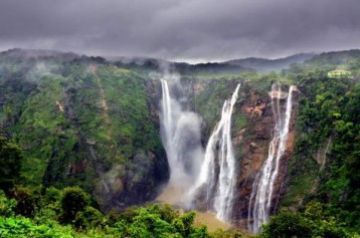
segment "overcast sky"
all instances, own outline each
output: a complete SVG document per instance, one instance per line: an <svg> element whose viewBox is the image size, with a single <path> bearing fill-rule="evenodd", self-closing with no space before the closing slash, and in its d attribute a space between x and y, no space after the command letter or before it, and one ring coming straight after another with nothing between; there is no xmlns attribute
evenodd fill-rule
<svg viewBox="0 0 360 238"><path fill-rule="evenodd" d="M127 0L0 0L0 50L16 47L70 51L92 55L115 56L142 56L157 57L173 60L219 60L252 56L269 57L280 57L300 52L315 52L356 48L360 48L360 0Z"/></svg>

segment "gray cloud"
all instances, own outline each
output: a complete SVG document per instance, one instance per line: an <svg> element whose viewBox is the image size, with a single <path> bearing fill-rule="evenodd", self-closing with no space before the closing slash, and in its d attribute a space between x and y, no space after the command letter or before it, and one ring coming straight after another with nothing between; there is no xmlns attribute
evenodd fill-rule
<svg viewBox="0 0 360 238"><path fill-rule="evenodd" d="M221 1L217 0L112 0L93 1L87 0L0 0L0 49L15 47L67 50L83 53L98 55L152 56L175 60L184 59L197 59L214 60L254 56L277 57L299 52L326 51L360 47L360 0L225 0Z"/></svg>

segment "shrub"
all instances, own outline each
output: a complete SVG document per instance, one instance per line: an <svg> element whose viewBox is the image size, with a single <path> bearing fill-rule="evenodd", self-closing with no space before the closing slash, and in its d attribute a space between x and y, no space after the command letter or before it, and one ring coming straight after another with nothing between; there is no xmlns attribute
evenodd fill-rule
<svg viewBox="0 0 360 238"><path fill-rule="evenodd" d="M206 227L195 227L193 223L195 215L193 212L187 213L180 215L180 213L169 206L163 205L151 205L147 207L129 209L124 216L120 216L119 220L114 224L112 226L115 231L123 237L134 237L145 238L149 237L178 238L184 237L195 238L202 238L209 237Z"/></svg>
<svg viewBox="0 0 360 238"><path fill-rule="evenodd" d="M40 225L33 223L30 219L22 217L14 217L8 218L0 217L0 237L13 238L73 238L72 232L69 228L61 226L55 223L49 223Z"/></svg>
<svg viewBox="0 0 360 238"><path fill-rule="evenodd" d="M288 238L299 237L303 238L312 237L312 230L311 224L298 213L296 213L285 211L286 212L281 212L270 220L269 224L263 226L263 230L260 237L269 238Z"/></svg>
<svg viewBox="0 0 360 238"><path fill-rule="evenodd" d="M34 217L36 212L37 204L38 199L36 197L33 192L29 188L21 187L17 187L12 191L11 195L15 200L16 198L17 204L15 210L16 214L18 214L27 217Z"/></svg>
<svg viewBox="0 0 360 238"><path fill-rule="evenodd" d="M61 191L58 189L54 187L49 187L48 189L47 187L44 197L44 202L49 203L55 203L59 201L60 201L61 197Z"/></svg>
<svg viewBox="0 0 360 238"><path fill-rule="evenodd" d="M225 231L220 229L221 230L216 230L216 231L211 233L211 238L239 238L246 237L238 230L234 229L230 229Z"/></svg>
<svg viewBox="0 0 360 238"><path fill-rule="evenodd" d="M0 189L3 189L6 193L11 190L14 185L14 181L19 177L20 173L21 156L21 152L18 146L12 143L11 143L6 139L0 135Z"/></svg>
<svg viewBox="0 0 360 238"><path fill-rule="evenodd" d="M179 218L174 219L173 224L176 229L183 237L187 237L192 233L195 231L193 224L195 216L195 213L193 212L188 212L190 213L186 213L181 216L177 217Z"/></svg>
<svg viewBox="0 0 360 238"><path fill-rule="evenodd" d="M97 227L101 226L104 222L105 219L104 218L103 214L98 210L92 207L88 206L83 210L85 211L79 211L76 215L75 222L75 226L79 228L85 229Z"/></svg>
<svg viewBox="0 0 360 238"><path fill-rule="evenodd" d="M0 216L8 217L14 215L14 211L17 204L16 200L14 199L9 199L5 196L4 192L0 190Z"/></svg>
<svg viewBox="0 0 360 238"><path fill-rule="evenodd" d="M64 189L63 194L61 200L61 206L62 210L61 221L64 223L73 223L75 220L77 213L85 210L86 206L90 203L89 202L90 199L88 194L84 192L81 188L77 187L68 187Z"/></svg>

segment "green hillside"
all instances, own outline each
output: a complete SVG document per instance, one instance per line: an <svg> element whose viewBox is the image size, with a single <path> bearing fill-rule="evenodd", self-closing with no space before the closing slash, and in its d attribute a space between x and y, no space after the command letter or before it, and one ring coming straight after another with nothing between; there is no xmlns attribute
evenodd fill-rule
<svg viewBox="0 0 360 238"><path fill-rule="evenodd" d="M169 206L150 203L158 196L170 173L166 156L160 137L159 106L161 91L159 80L153 76L161 73L159 65L138 65L114 63L99 57L79 56L71 53L31 54L27 51L15 49L0 53L0 190L0 237L200 237L246 237L251 236L237 229L212 233L194 223L194 213L177 210ZM242 85L233 119L234 140L239 140L236 151L240 164L252 152L247 150L251 141L256 141L255 145L267 152L268 138L259 131L260 126L272 125L271 110L264 109L258 117L245 113L248 108L269 104L268 93L273 83L280 83L286 87L292 84L297 86L299 93L297 100L294 147L287 165L277 212L258 237L359 237L360 225L360 115L360 54L357 50L319 54L303 63L292 64L290 68L281 71L261 73L217 64L214 70L211 65L192 66L180 65L185 74L180 79L185 88L184 93L189 99L185 105L202 116L202 143L204 144L219 118L223 101L229 97L238 82ZM328 73L341 68L350 73L333 77Z"/></svg>

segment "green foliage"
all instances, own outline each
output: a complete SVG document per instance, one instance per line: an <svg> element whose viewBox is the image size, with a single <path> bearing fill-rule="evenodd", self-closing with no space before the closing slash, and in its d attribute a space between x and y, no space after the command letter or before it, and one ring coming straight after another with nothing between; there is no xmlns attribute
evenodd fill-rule
<svg viewBox="0 0 360 238"><path fill-rule="evenodd" d="M111 238L120 237L129 237L150 238L154 237L165 238L169 237L178 238L186 237L193 238L222 237L239 237L236 232L230 232L235 236L230 236L228 232L226 236L221 236L222 231L217 232L216 236L210 236L205 227L195 227L194 220L195 213L191 212L182 214L167 205L161 205L155 204L144 207L132 208L120 213L116 216L112 216L113 221L94 208L86 205L84 201L88 199L79 188L66 188L62 192L63 196L59 197L58 192L52 189L39 198L41 206L40 205L34 218L29 219L22 216L14 216L13 210L15 209L16 202L5 197L5 195L0 196L0 206L1 210L0 219L0 237L19 237L70 238L74 237L93 238L107 237ZM59 224L57 220L63 222L63 215L59 217L54 216L49 211L57 212L57 206L51 206L57 203L66 204L67 209L71 207L69 214L75 214L74 220L68 225ZM73 207L75 203L67 200L71 198L83 209Z"/></svg>
<svg viewBox="0 0 360 238"><path fill-rule="evenodd" d="M2 189L6 191L9 191L13 186L15 181L19 178L20 172L20 166L22 158L21 156L21 152L18 146L10 142L0 135L0 189Z"/></svg>
<svg viewBox="0 0 360 238"><path fill-rule="evenodd" d="M142 208L129 209L119 217L119 220L114 225L115 229L126 237L180 237L189 237L200 238L209 236L205 227L194 227L194 219L195 213L187 213L181 214L167 205L152 205Z"/></svg>
<svg viewBox="0 0 360 238"><path fill-rule="evenodd" d="M330 211L331 210L327 205L317 202L311 202L307 204L302 215L311 223L314 237L349 237L350 235L345 228L345 224L332 215Z"/></svg>
<svg viewBox="0 0 360 238"><path fill-rule="evenodd" d="M85 208L86 208L90 201L89 195L84 192L81 188L77 187L68 187L64 189L63 194L61 198L61 204L62 210L61 221L65 223L71 223L75 222L75 220L79 212L85 212ZM85 213L83 214L79 214L80 217L78 217L80 223L81 218L85 216L87 214ZM92 212L88 210L87 213L88 213Z"/></svg>
<svg viewBox="0 0 360 238"><path fill-rule="evenodd" d="M7 198L3 191L1 189L0 192L0 216L7 217L12 216L15 214L14 211L16 207L17 203L15 199L11 199Z"/></svg>
<svg viewBox="0 0 360 238"><path fill-rule="evenodd" d="M241 238L250 237L243 234L243 233L236 229L230 229L225 231L221 230L218 230L210 234L210 237L213 238Z"/></svg>
<svg viewBox="0 0 360 238"><path fill-rule="evenodd" d="M180 237L179 235L175 234L175 230L173 226L167 222L163 220L161 220L158 214L149 213L146 209L140 209L137 215L133 217L131 225L126 229L125 233L132 237L149 237L153 236L158 237Z"/></svg>
<svg viewBox="0 0 360 238"><path fill-rule="evenodd" d="M268 238L288 238L297 237L308 238L312 237L311 225L308 220L304 219L300 214L288 212L282 212L273 217L269 223L263 227L263 231L262 232L261 237Z"/></svg>
<svg viewBox="0 0 360 238"><path fill-rule="evenodd" d="M17 202L15 209L16 214L18 214L27 217L34 217L36 211L38 198L31 189L23 187L16 187L11 193L11 197L13 197Z"/></svg>
<svg viewBox="0 0 360 238"><path fill-rule="evenodd" d="M48 204L52 203L56 203L55 202L60 200L62 193L61 195L61 190L58 189L54 187L48 187L46 190L44 197L44 201Z"/></svg>
<svg viewBox="0 0 360 238"><path fill-rule="evenodd" d="M195 214L194 212L190 212L183 215L178 218L173 220L173 222L172 222L175 227L183 237L187 237L188 236L194 232L192 225L194 221Z"/></svg>
<svg viewBox="0 0 360 238"><path fill-rule="evenodd" d="M329 215L327 208L325 208L323 204L314 202L308 204L304 212L298 212L296 213L288 211L282 211L276 215L272 217L270 223L263 226L263 230L260 236L265 238L282 237L286 238L297 237L320 237L343 238L349 237L352 235L345 230L343 223L339 222L335 217Z"/></svg>
<svg viewBox="0 0 360 238"><path fill-rule="evenodd" d="M94 228L98 227L102 225L104 221L104 217L102 213L98 210L90 206L88 206L82 211L80 211L76 213L75 222L74 221L75 226L81 228L85 229Z"/></svg>
<svg viewBox="0 0 360 238"><path fill-rule="evenodd" d="M0 237L13 238L70 238L77 237L72 235L71 229L66 227L61 226L55 223L51 223L43 224L39 225L34 223L28 218L16 217L4 218L6 217L0 217Z"/></svg>
<svg viewBox="0 0 360 238"><path fill-rule="evenodd" d="M0 126L12 140L0 137L0 188L5 190L7 197L0 193L0 237L209 237L206 228L193 226L194 213L183 214L167 206L152 205L106 216L90 205L90 197L80 188L67 188L63 191L50 186L60 188L77 185L89 192L93 190L99 176L119 165L123 169L113 174L129 190L136 191L136 185L148 180L149 191L153 189L155 177L162 173L153 173L156 161L152 155L162 151L156 120L153 98L149 97L147 76L148 70L134 69L128 70L117 67L103 61L84 58L69 61L57 59L47 59L46 70L39 70L39 66L45 63L35 59L8 58L0 56ZM296 145L293 158L289 163L289 178L286 195L281 206L299 209L299 212L282 211L265 226L261 237L347 237L360 228L360 176L358 172L360 168L360 87L359 83L360 69L359 50L351 53L326 54L316 57L303 65L296 65L280 74L275 73L263 74L248 72L204 71L186 75L186 79L201 84L192 102L195 108L203 117L210 131L219 116L224 99L229 97L237 82L242 82L243 86L237 106L250 96L249 92L254 92L267 98L267 92L273 82L295 83L301 92L298 110ZM234 112L233 127L237 130L251 126L249 121L237 108ZM242 237L238 231L217 231L211 237ZM345 69L349 74L330 77L328 73L337 68ZM320 160L316 156L328 142L329 147ZM34 186L45 185L41 195ZM14 188L15 182L32 188L18 186ZM122 191L115 190L116 196Z"/></svg>
<svg viewBox="0 0 360 238"><path fill-rule="evenodd" d="M93 190L98 178L99 168L105 172L109 170L115 165L129 166L138 150L151 154L161 153L162 148L159 136L156 129L156 124L149 111L149 100L146 95L146 80L134 71L126 70L106 64L102 60L82 58L72 61L60 56L46 59L30 59L20 56L9 56L5 54L0 56L0 125L21 147L23 158L20 164L23 184L35 186L41 185L61 187L78 185L89 192ZM153 185L158 181L150 181Z"/></svg>
<svg viewBox="0 0 360 238"><path fill-rule="evenodd" d="M305 213L295 215L305 219L311 224L313 237L346 237L345 231L360 230L359 197L360 192L358 185L360 181L357 172L360 168L358 163L360 145L359 136L360 132L359 125L360 121L359 114L360 87L359 82L348 77L328 77L327 72L333 69L338 62L333 58L333 62L326 66L321 63L308 65L290 71L301 92L297 122L297 137L294 156L289 165L289 175L288 191L282 203L282 207L298 206L310 201L318 201L322 203L310 203L307 207ZM346 56L340 64L346 64ZM322 213L314 217L315 211Z"/></svg>
<svg viewBox="0 0 360 238"><path fill-rule="evenodd" d="M62 211L61 204L62 191L57 189L53 187L50 187L43 191L42 195L38 200L38 206L37 208L35 220L39 223L43 223L50 219L51 220L59 220L59 218L61 218Z"/></svg>

